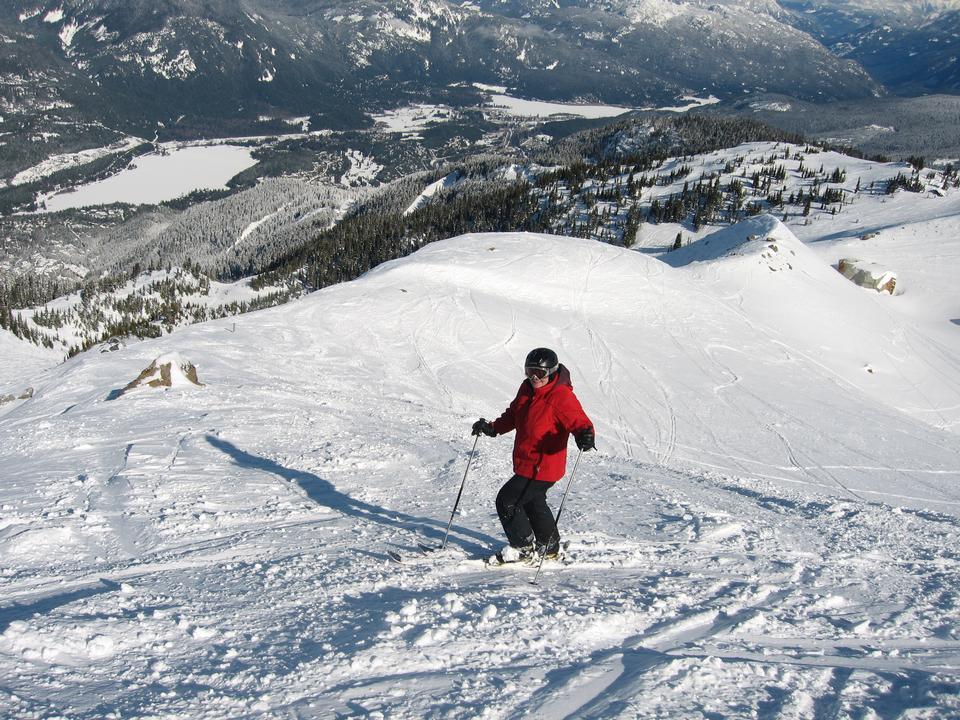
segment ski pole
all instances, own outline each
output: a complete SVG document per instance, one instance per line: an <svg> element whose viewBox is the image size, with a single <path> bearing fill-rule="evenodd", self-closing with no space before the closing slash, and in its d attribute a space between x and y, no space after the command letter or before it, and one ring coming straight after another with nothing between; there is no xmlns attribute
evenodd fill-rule
<svg viewBox="0 0 960 720"><path fill-rule="evenodd" d="M558 525L567 495L573 483L574 478L583 450L579 450L574 466L560 503L555 520L555 527ZM538 578L547 552L547 545L545 544L541 555L536 573L531 583L536 584Z"/></svg>
<svg viewBox="0 0 960 720"><path fill-rule="evenodd" d="M464 474L458 494L441 544L439 548L441 550L445 548L450 530L460 502L466 482L468 473L473 459L480 436L478 433L473 445Z"/></svg>

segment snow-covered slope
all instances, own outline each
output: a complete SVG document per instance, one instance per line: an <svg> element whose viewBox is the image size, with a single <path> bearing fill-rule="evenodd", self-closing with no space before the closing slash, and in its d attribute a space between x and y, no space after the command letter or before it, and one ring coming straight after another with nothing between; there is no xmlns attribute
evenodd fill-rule
<svg viewBox="0 0 960 720"><path fill-rule="evenodd" d="M932 370L951 360L916 328L896 359L871 354L897 323L770 218L717 235L677 256L673 267L643 254L585 240L518 234L466 236L434 244L350 282L269 311L203 324L110 354L81 356L34 378L35 397L0 407L2 597L0 612L0 709L18 717L132 715L333 717L817 717L826 706L839 718L911 713L960 714L960 638L955 620L960 574L960 440L945 427L957 375ZM474 559L502 542L492 498L510 472L510 438L481 439L447 553L423 559L409 552L417 538L439 540L464 473L473 419L496 416L517 391L524 354L539 344L556 348L597 428L599 452L582 456L561 524L573 565L547 568L535 588L522 571L490 571ZM120 391L158 356L173 352L196 366L201 385ZM803 319L803 309L844 308L855 332L839 319ZM900 392L923 380L918 407L899 408ZM849 369L864 342L877 373ZM881 381L890 392L874 392L856 373ZM407 554L409 563L390 563L388 549ZM733 243L734 231L768 238Z"/></svg>
<svg viewBox="0 0 960 720"><path fill-rule="evenodd" d="M766 215L726 228L663 258L672 265L687 269L696 282L705 284L750 321L762 323L770 342L782 348L785 355L803 354L806 360L834 375L834 382L857 388L877 400L946 430L960 429L960 337L942 337L951 329L943 312L936 327L919 325L899 294L893 298L855 286L774 217ZM926 318L938 317L937 301L949 300L918 286L899 291L908 297L920 295ZM858 246L849 248L851 256L876 252L858 240ZM898 267L907 253L901 253L889 267Z"/></svg>
<svg viewBox="0 0 960 720"><path fill-rule="evenodd" d="M62 357L62 353L34 345L18 338L8 331L0 328L0 395L4 394L2 390L8 386L12 389L19 384L24 384L35 374L56 364Z"/></svg>

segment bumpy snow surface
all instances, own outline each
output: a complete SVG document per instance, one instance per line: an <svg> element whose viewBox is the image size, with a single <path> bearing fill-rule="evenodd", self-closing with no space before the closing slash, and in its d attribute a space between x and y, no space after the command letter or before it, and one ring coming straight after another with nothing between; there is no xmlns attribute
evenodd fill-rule
<svg viewBox="0 0 960 720"><path fill-rule="evenodd" d="M898 312L898 299L856 288L774 219L762 216L663 260L595 242L524 234L467 236L434 244L412 256L283 307L190 328L110 354L89 353L31 378L36 396L0 407L0 598L0 715L19 717L748 718L960 718L960 461L957 326L944 317L942 337ZM536 586L528 569L486 569L480 559L503 543L493 498L510 471L511 437L480 438L447 550L423 557L415 544L440 541L467 465L474 419L498 415L517 391L526 352L542 344L557 350L597 428L597 445L548 497L554 508L572 480L561 524L571 564L545 566ZM202 387L142 388L115 395L155 358L173 352L196 365Z"/></svg>

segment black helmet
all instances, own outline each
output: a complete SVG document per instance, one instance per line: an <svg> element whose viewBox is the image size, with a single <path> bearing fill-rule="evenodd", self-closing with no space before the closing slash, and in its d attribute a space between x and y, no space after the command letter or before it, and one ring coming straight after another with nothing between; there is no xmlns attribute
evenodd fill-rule
<svg viewBox="0 0 960 720"><path fill-rule="evenodd" d="M553 374L558 370L559 362L557 354L553 351L547 348L536 348L528 353L525 361L524 368L540 369L545 370L548 376Z"/></svg>

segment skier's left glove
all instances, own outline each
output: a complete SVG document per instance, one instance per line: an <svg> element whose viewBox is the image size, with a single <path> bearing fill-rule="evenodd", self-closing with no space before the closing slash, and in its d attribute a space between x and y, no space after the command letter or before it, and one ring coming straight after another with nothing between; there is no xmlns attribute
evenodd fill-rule
<svg viewBox="0 0 960 720"><path fill-rule="evenodd" d="M477 436L482 433L490 437L496 436L496 432L492 425L483 418L481 418L472 425L472 435Z"/></svg>
<svg viewBox="0 0 960 720"><path fill-rule="evenodd" d="M587 428L575 434L575 441L580 451L588 451L592 449L596 449L595 442L595 434L593 428Z"/></svg>

